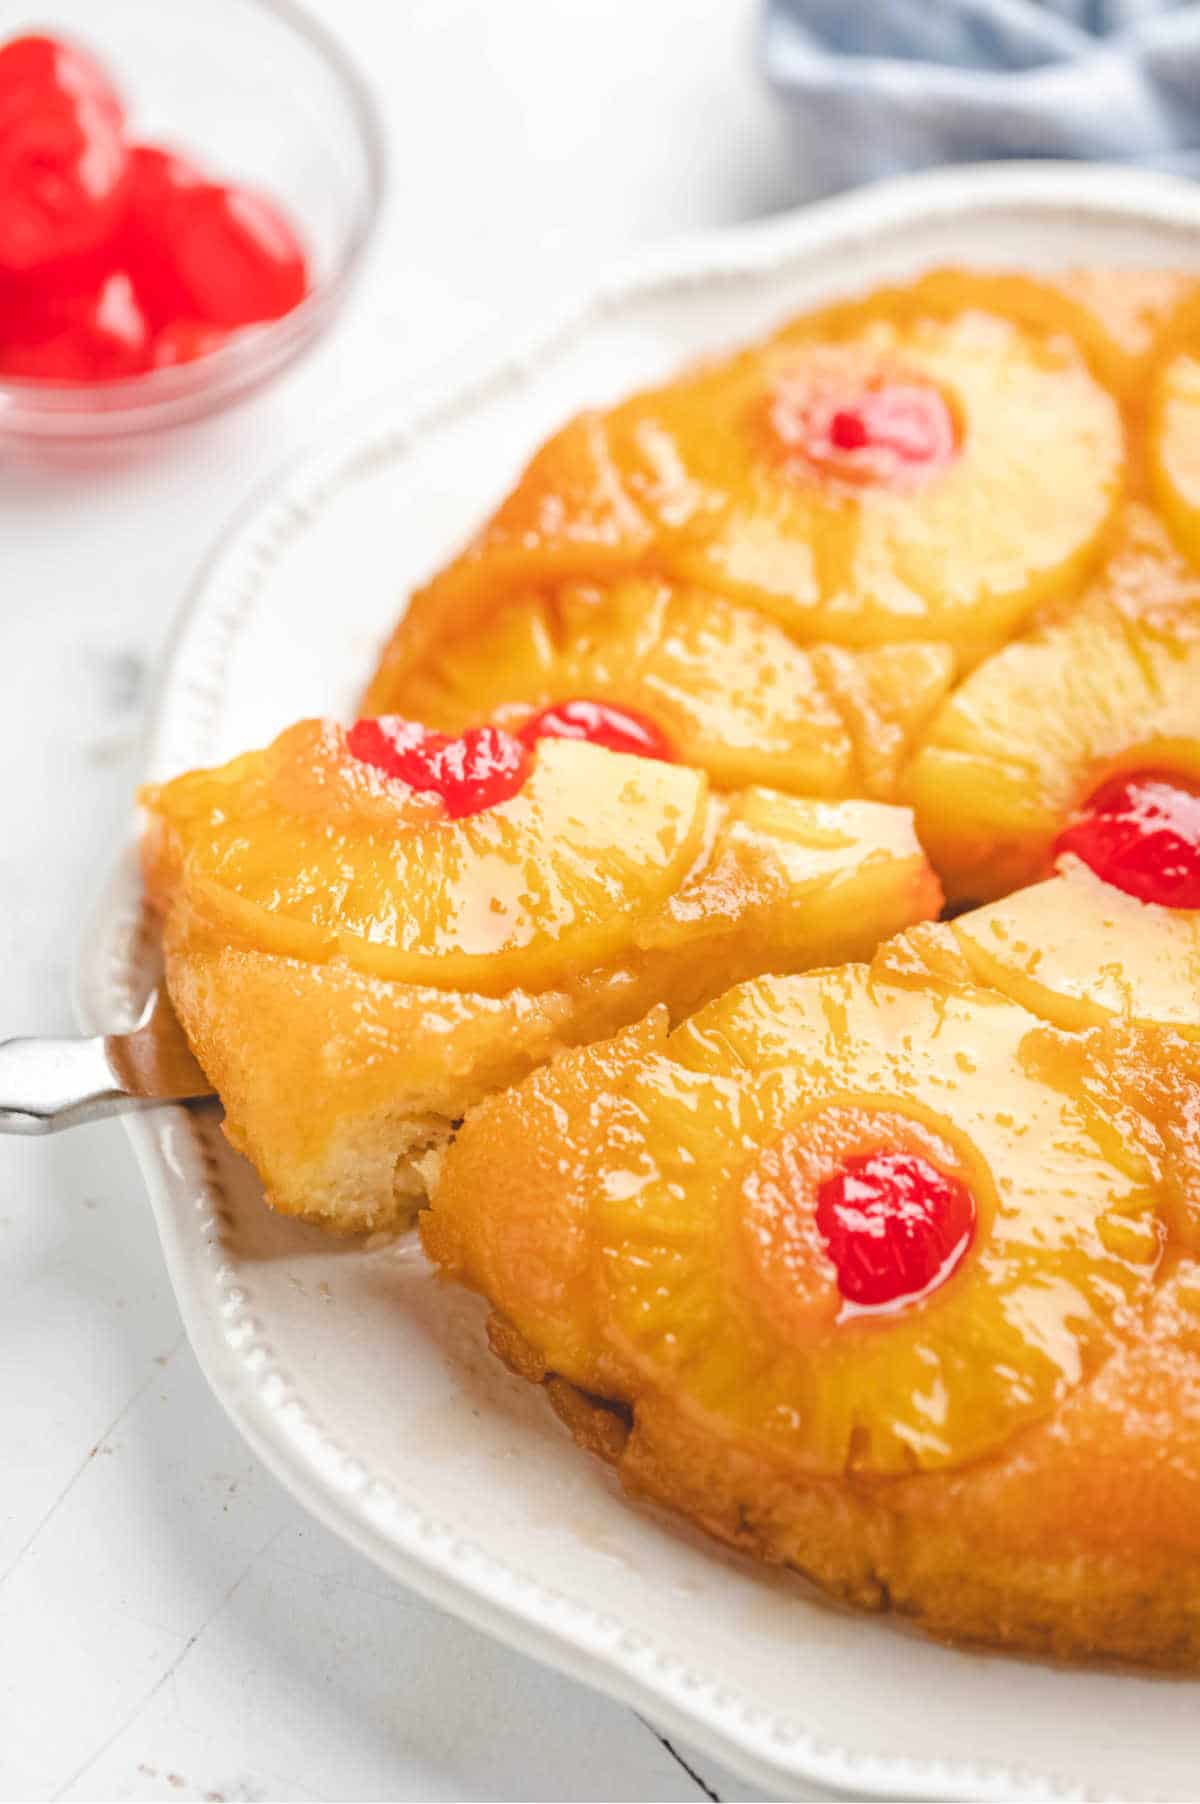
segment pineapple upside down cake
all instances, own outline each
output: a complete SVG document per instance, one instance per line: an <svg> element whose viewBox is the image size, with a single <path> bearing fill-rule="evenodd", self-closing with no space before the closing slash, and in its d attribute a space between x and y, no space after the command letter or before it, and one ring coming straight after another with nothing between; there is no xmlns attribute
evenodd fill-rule
<svg viewBox="0 0 1200 1804"><path fill-rule="evenodd" d="M175 1007L273 1206L343 1231L418 1222L434 1266L488 1299L492 1344L636 1494L671 1506L740 1551L800 1570L849 1602L905 1612L936 1634L1035 1652L1200 1667L1200 281L1173 272L937 272L790 320L763 340L568 424L544 445L479 534L410 600L351 727L306 720L260 751L146 791L145 868Z"/></svg>
<svg viewBox="0 0 1200 1804"><path fill-rule="evenodd" d="M332 721L301 721L265 749L145 792L148 895L161 912L168 983L177 1015L226 1108L226 1133L255 1163L274 1207L343 1230L394 1228L410 1216L455 1125L473 1104L570 1044L605 1036L663 1003L679 1018L742 977L868 956L881 937L937 912L942 896L903 808L880 803L807 801L756 787L716 796L702 773L670 759L549 732L520 738L490 727L452 739L390 717L361 719L348 733Z"/></svg>

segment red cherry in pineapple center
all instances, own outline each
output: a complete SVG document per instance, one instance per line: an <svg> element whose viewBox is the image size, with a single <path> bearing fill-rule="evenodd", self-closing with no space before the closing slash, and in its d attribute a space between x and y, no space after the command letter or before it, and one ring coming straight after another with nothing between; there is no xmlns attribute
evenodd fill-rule
<svg viewBox="0 0 1200 1804"><path fill-rule="evenodd" d="M907 486L925 481L945 468L958 453L958 437L954 419L944 395L933 385L917 381L884 381L849 392L823 387L795 386L785 380L775 393L770 414L773 433L786 452L799 453L806 463L851 483Z"/></svg>
<svg viewBox="0 0 1200 1804"><path fill-rule="evenodd" d="M521 726L518 737L530 748L542 737L588 740L611 751L668 761L673 761L674 753L666 737L654 721L635 710L588 698L576 698L557 703L534 715Z"/></svg>
<svg viewBox="0 0 1200 1804"><path fill-rule="evenodd" d="M976 1221L975 1201L969 1188L920 1155L898 1150L847 1157L838 1171L821 1183L817 1190L816 1223L836 1272L838 1289L847 1303L875 1309L914 1298L948 1278L970 1245Z"/></svg>
<svg viewBox="0 0 1200 1804"><path fill-rule="evenodd" d="M1175 908L1200 909L1200 786L1169 773L1149 771L1113 777L1098 788L1055 843L1055 856L1073 852L1103 880L1144 902Z"/></svg>
<svg viewBox="0 0 1200 1804"><path fill-rule="evenodd" d="M501 729L490 726L473 728L454 738L430 730L397 716L359 719L346 735L351 755L416 791L437 793L452 820L472 816L513 797L522 787L531 769L528 750L519 740Z"/></svg>

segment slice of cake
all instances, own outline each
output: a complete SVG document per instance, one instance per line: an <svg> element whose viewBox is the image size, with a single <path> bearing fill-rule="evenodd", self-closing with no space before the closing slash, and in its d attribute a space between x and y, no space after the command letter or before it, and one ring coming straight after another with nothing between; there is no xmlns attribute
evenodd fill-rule
<svg viewBox="0 0 1200 1804"><path fill-rule="evenodd" d="M677 1019L745 975L864 956L887 934L936 912L941 896L903 810L872 803L806 803L756 788L717 798L702 775L663 756L630 756L584 740L549 736L527 742L490 728L452 739L387 717L360 721L348 734L332 722L302 721L267 747L214 770L193 772L145 792L147 891L163 918L168 989L190 1042L225 1104L229 1138L255 1162L272 1205L346 1231L397 1224L410 1214L440 1153L465 1110L569 1045L607 1035L661 1001Z"/></svg>

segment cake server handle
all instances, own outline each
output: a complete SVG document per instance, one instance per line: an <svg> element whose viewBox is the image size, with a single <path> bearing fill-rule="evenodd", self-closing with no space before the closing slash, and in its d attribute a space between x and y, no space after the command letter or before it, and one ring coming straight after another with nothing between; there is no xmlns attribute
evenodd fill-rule
<svg viewBox="0 0 1200 1804"><path fill-rule="evenodd" d="M106 1116L168 1102L189 1102L212 1096L212 1087L189 1048L162 984L152 990L136 1028L124 1033L82 1038L22 1037L0 1041L0 1132L29 1135L49 1133Z"/></svg>

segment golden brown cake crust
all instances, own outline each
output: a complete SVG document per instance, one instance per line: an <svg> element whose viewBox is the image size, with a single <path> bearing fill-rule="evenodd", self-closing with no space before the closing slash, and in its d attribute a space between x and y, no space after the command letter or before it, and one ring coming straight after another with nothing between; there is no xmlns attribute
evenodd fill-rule
<svg viewBox="0 0 1200 1804"><path fill-rule="evenodd" d="M770 1564L788 1566L856 1607L902 1614L936 1637L1066 1659L1117 1659L1177 1670L1200 1670L1200 1266L1185 1260L1164 1288L1139 1337L1075 1393L1055 1420L1025 1433L998 1456L957 1471L875 1483L858 1479L800 1480L694 1428L677 1409L648 1395L629 1408L594 1397L552 1373L509 1321L492 1317L490 1344L519 1376L545 1385L550 1402L579 1445L614 1465L626 1490L684 1515L733 1549Z"/></svg>
<svg viewBox="0 0 1200 1804"><path fill-rule="evenodd" d="M463 1109L497 1085L512 1081L563 1044L570 1020L569 998L560 993L494 999L388 983L339 964L318 965L224 943L183 911L169 920L164 945L168 989L190 1043L226 1107L226 1135L258 1168L270 1206L349 1234L405 1225L425 1192L410 1162L445 1146Z"/></svg>

